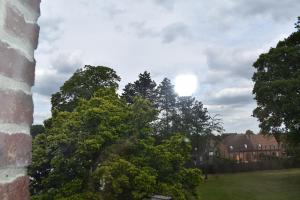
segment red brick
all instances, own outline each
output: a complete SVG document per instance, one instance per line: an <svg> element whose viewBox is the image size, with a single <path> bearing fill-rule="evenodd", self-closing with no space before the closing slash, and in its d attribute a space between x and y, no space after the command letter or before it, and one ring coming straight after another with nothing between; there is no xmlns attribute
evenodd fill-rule
<svg viewBox="0 0 300 200"><path fill-rule="evenodd" d="M35 11L39 13L40 13L40 6L41 0L23 0L23 4L24 3L29 7Z"/></svg>
<svg viewBox="0 0 300 200"><path fill-rule="evenodd" d="M0 133L0 168L4 168L9 166L20 167L25 167L29 165L30 165L31 161L32 141L32 137L30 135L24 134L13 134L11 135L3 133Z"/></svg>
<svg viewBox="0 0 300 200"><path fill-rule="evenodd" d="M30 85L31 86L33 86L34 82L35 62L31 62L17 50L12 48L7 44L0 41L0 74L1 74L14 79L18 81L24 82Z"/></svg>
<svg viewBox="0 0 300 200"><path fill-rule="evenodd" d="M29 183L29 179L27 176L23 176L18 178L14 181L10 183L4 184L0 184L0 199L3 200L29 200L30 198L29 192L28 189Z"/></svg>
<svg viewBox="0 0 300 200"><path fill-rule="evenodd" d="M32 96L30 95L26 95L26 94L22 92L12 91L6 90L8 91L0 91L0 103L1 107L0 112L0 121L4 122L5 123L24 123L30 125L32 124L33 120L33 105Z"/></svg>
<svg viewBox="0 0 300 200"><path fill-rule="evenodd" d="M14 7L11 4L7 3L6 6L5 28L6 31L11 34L17 37L24 39L29 40L29 41L34 49L36 49L37 48L39 32L39 26L35 23L26 23L26 22L23 15Z"/></svg>

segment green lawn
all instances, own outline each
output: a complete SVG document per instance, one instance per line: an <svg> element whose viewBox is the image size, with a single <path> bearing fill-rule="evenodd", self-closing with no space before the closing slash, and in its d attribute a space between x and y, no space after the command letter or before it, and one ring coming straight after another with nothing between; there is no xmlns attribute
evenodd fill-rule
<svg viewBox="0 0 300 200"><path fill-rule="evenodd" d="M198 192L199 200L300 200L300 169L290 169L286 170L266 171L244 173L230 174L211 176L209 176L209 180L200 185Z"/></svg>

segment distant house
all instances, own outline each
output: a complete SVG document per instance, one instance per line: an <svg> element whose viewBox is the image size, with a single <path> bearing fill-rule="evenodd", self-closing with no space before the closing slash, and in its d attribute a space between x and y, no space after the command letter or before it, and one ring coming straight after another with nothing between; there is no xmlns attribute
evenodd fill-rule
<svg viewBox="0 0 300 200"><path fill-rule="evenodd" d="M266 136L259 134L226 134L219 144L218 146L219 152L219 156L227 159L234 160L234 161L247 163L248 162L253 162L264 159L269 159L283 156L283 150L282 145L279 144L273 136Z"/></svg>

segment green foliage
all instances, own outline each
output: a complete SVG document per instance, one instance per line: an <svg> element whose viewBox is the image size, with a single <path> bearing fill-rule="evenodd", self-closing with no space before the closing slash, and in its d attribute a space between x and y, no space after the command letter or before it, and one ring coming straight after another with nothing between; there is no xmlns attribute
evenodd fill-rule
<svg viewBox="0 0 300 200"><path fill-rule="evenodd" d="M187 135L206 134L211 133L212 129L210 121L211 117L210 117L206 108L203 108L203 104L200 102L195 100L195 98L191 97L179 97L176 106L178 110L178 113L176 119L176 128L177 132L181 132L186 134Z"/></svg>
<svg viewBox="0 0 300 200"><path fill-rule="evenodd" d="M132 103L134 99L134 97L140 97L149 101L152 105L156 105L157 98L156 85L155 81L154 80L153 81L149 72L145 71L144 73L139 74L138 80L133 83L134 84L130 83L126 85L123 91L122 98L126 100L128 103Z"/></svg>
<svg viewBox="0 0 300 200"><path fill-rule="evenodd" d="M94 180L98 182L99 186L98 186L103 193L104 197L108 200L120 199L130 199L135 200L142 199L147 197L155 192L156 177L150 173L145 169L138 168L138 167L126 160L119 158L105 163L97 168L94 173Z"/></svg>
<svg viewBox="0 0 300 200"><path fill-rule="evenodd" d="M174 86L172 85L170 80L166 78L164 78L162 82L160 84L157 89L158 93L158 108L160 112L160 120L157 124L157 130L162 138L169 137L172 132L174 131L173 128L172 124L174 124L175 123L174 118L175 120L176 110L176 100L177 96L174 91Z"/></svg>
<svg viewBox="0 0 300 200"><path fill-rule="evenodd" d="M187 191L191 191L198 186L201 180L200 170L196 169L188 169L184 167L184 165L188 159L190 151L190 144L186 142L182 136L177 135L159 145L154 145L153 140L149 139L144 139L137 141L136 145L132 147L133 149L130 155L125 156L126 159L116 158L98 166L94 174L94 178L99 184L98 186L103 192L105 199L111 199L115 200L128 199L136 200L146 198L153 194L158 193L172 196L176 199L186 199L186 195Z"/></svg>
<svg viewBox="0 0 300 200"><path fill-rule="evenodd" d="M154 121L157 117L157 110L152 107L151 103L147 100L143 99L140 97L134 97L133 102L133 104L129 105L130 115L132 128L134 128L133 133L137 134L141 137L147 136L147 134L152 133L153 133L152 127L150 123L148 123Z"/></svg>
<svg viewBox="0 0 300 200"><path fill-rule="evenodd" d="M86 99L90 99L94 93L101 88L113 88L117 89L120 78L113 69L107 67L101 66L93 66L87 65L82 69L77 70L70 79L66 81L60 89L60 91L52 95L51 101L52 105L52 110L67 111L72 111L76 107L78 103L81 98Z"/></svg>
<svg viewBox="0 0 300 200"><path fill-rule="evenodd" d="M42 125L32 125L30 128L30 134L33 138L37 136L39 134L41 134L45 132L45 127Z"/></svg>
<svg viewBox="0 0 300 200"><path fill-rule="evenodd" d="M56 112L51 119L51 125L47 127L44 134L40 134L34 139L33 148L33 164L28 171L32 178L31 191L34 199L102 199L123 200L142 199L157 193L170 195L177 199L186 199L185 194L189 190L193 190L201 179L200 171L186 169L184 165L189 159L191 148L190 144L182 135L177 135L168 139L157 145L154 138L151 123L156 117L157 113L149 101L139 98L134 98L133 104L129 105L118 97L114 89L101 89L95 93L90 100L81 100L73 112ZM193 174L193 178L187 177Z"/></svg>
<svg viewBox="0 0 300 200"><path fill-rule="evenodd" d="M260 127L263 133L279 134L286 133L300 133L300 86L300 31L298 30L283 41L280 41L275 48L271 48L268 53L261 54L257 61L253 65L256 70L253 76L253 80L255 83L253 93L257 102L257 107L253 112L254 116L257 117L260 122Z"/></svg>
<svg viewBox="0 0 300 200"><path fill-rule="evenodd" d="M112 144L123 135L127 134L129 129L126 125L128 121L128 111L125 104L120 100L113 89L98 92L91 100L82 100L77 108L72 112L58 112L51 120L51 127L47 129L45 134L38 135L35 139L33 145L33 164L30 168L30 175L34 178L32 182L32 191L34 194L45 193L49 193L49 189L54 194L60 194L67 188L71 195L85 191L88 185L90 174L94 167L94 165L102 160L102 151L108 146ZM70 187L69 183L77 179L82 181L75 186Z"/></svg>
<svg viewBox="0 0 300 200"><path fill-rule="evenodd" d="M52 117L44 122L45 129L43 133L36 136L33 142L33 162L28 171L32 179L31 186L32 200L49 200L56 199L67 200L71 199L112 200L133 200L146 199L155 194L171 196L176 200L184 200L189 199L202 179L200 170L187 167L191 160L192 149L201 143L208 144L209 135L214 131L221 131L222 127L219 121L209 115L202 103L191 97L177 97L169 79L165 78L157 88L148 71L140 74L138 80L125 86L121 99L116 93L117 83L120 79L111 68L87 66L79 70L61 87L59 92L52 96Z"/></svg>
<svg viewBox="0 0 300 200"><path fill-rule="evenodd" d="M204 108L202 103L191 96L183 97L178 97L175 92L173 86L168 78L164 78L162 82L156 88L156 83L151 79L151 75L146 71L143 73L139 74L139 79L133 83L130 83L126 85L123 91L122 97L127 103L132 104L136 96L149 101L151 106L157 110L157 118L152 125L155 130L156 138L159 142L164 139L171 137L175 133L182 133L189 137L193 135L199 135L210 134L214 131L219 133L223 131L222 125L219 119L210 116L206 108Z"/></svg>

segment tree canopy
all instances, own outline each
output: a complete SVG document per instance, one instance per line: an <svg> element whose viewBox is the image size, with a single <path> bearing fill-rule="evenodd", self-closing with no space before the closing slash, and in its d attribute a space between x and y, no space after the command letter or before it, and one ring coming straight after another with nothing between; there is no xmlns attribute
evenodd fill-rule
<svg viewBox="0 0 300 200"><path fill-rule="evenodd" d="M33 138L37 136L39 134L41 134L45 132L45 128L44 126L40 124L35 124L37 125L32 125L30 129L30 134Z"/></svg>
<svg viewBox="0 0 300 200"><path fill-rule="evenodd" d="M66 81L60 89L60 91L52 95L51 101L52 105L52 110L67 111L72 111L76 107L78 102L79 102L80 98L86 99L90 99L95 92L100 88L113 88L118 89L118 83L121 79L120 78L113 69L103 66L93 66L87 65L83 68L79 69L73 74L71 78Z"/></svg>
<svg viewBox="0 0 300 200"><path fill-rule="evenodd" d="M174 199L186 199L185 193L197 186L201 178L199 170L185 168L185 163L189 160L190 144L186 142L183 136L176 135L158 145L155 144L150 123L156 116L155 111L147 100L135 98L133 104L129 105L119 98L114 89L102 89L95 93L90 100L81 100L73 112L59 112L52 118L51 127L46 129L45 134L36 135L33 146L33 163L30 169L30 175L33 179L31 187L34 199L69 199L73 198L108 199L127 200L142 199L148 197L156 192L177 197Z"/></svg>
<svg viewBox="0 0 300 200"><path fill-rule="evenodd" d="M145 72L139 74L138 79L133 83L128 83L125 87L123 91L122 98L124 98L128 103L132 103L134 98L138 96L144 99L148 100L154 105L156 104L157 96L156 88L156 84L154 80L152 80L151 75L149 72L145 71Z"/></svg>
<svg viewBox="0 0 300 200"><path fill-rule="evenodd" d="M116 92L119 78L113 69L103 67L86 66L79 70L61 87L60 91L52 96L52 117L44 122L43 134L37 134L33 141L32 164L29 169L29 174L31 178L31 191L33 200L58 199L124 200L138 200L148 198L154 194L159 194L171 196L176 200L186 200L188 194L194 194L194 190L199 184L202 178L200 170L188 165L192 160L193 147L198 144L200 135L209 134L221 127L209 114L201 102L192 97L177 97L170 80L166 78L156 88L156 84L151 78L150 73L145 72L140 75L137 81L126 86L121 98Z"/></svg>
<svg viewBox="0 0 300 200"><path fill-rule="evenodd" d="M256 70L252 78L255 83L253 93L257 102L257 107L253 112L254 116L259 119L261 131L265 133L278 134L287 133L296 136L298 143L300 140L300 94L300 37L299 20L296 25L297 31L293 33L287 38L279 42L275 48L271 48L268 53L261 54L257 60L253 65Z"/></svg>

